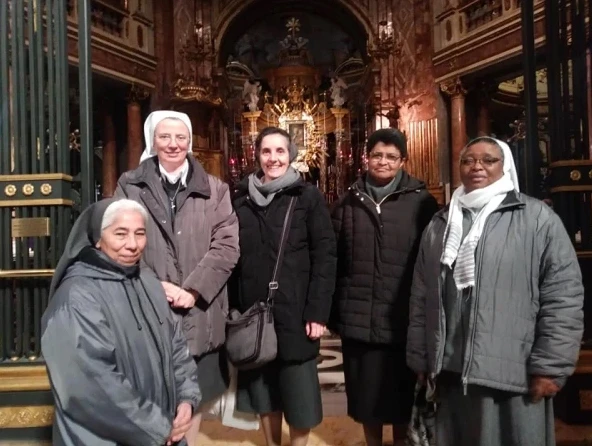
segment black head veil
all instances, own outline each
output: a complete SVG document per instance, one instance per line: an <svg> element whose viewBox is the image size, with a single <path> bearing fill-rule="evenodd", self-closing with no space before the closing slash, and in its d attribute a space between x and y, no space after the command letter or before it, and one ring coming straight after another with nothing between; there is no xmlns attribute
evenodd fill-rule
<svg viewBox="0 0 592 446"><path fill-rule="evenodd" d="M77 259L81 251L88 246L95 246L100 239L101 231L101 225L105 212L110 205L118 200L116 197L99 201L86 208L77 219L69 235L62 255L56 267L50 287L49 298L52 297L56 289L64 277L69 266L73 264Z"/></svg>

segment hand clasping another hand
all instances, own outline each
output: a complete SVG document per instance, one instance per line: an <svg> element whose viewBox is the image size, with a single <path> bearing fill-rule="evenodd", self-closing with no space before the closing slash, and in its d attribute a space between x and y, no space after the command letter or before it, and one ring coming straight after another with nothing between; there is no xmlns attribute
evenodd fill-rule
<svg viewBox="0 0 592 446"><path fill-rule="evenodd" d="M184 308L188 309L193 307L196 303L197 293L193 293L185 290L169 282L165 281L161 282L166 294L167 300L173 308Z"/></svg>

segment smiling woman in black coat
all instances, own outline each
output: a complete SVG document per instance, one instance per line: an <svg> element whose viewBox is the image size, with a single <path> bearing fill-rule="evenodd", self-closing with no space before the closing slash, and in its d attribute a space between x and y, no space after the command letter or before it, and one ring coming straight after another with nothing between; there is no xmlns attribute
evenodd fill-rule
<svg viewBox="0 0 592 446"><path fill-rule="evenodd" d="M404 436L404 428L410 417L415 379L405 363L405 353L409 298L414 264L422 231L437 210L437 202L427 190L424 183L412 177L403 169L407 156L405 136L397 129L381 129L370 135L367 145L368 157L368 172L354 184L335 206L332 216L338 240L337 290L333 303L333 314L331 328L337 331L342 339L345 380L349 416L363 425L368 446L382 445L382 424L393 424L395 443Z"/></svg>
<svg viewBox="0 0 592 446"><path fill-rule="evenodd" d="M258 301L266 299L277 255L285 216L292 196L297 198L280 274L274 306L275 327L278 338L278 357L275 362L254 371L238 372L237 410L260 414L268 446L281 444L282 413L290 427L291 446L306 445L310 429L322 421L322 407L316 363L321 338L329 317L335 282L336 260L335 238L328 209L323 196L317 188L304 182L290 165L297 153L288 133L278 128L269 127L261 131L255 144L261 170L251 175L240 184L235 192L234 205L239 221L240 259L231 282L231 306L243 312Z"/></svg>

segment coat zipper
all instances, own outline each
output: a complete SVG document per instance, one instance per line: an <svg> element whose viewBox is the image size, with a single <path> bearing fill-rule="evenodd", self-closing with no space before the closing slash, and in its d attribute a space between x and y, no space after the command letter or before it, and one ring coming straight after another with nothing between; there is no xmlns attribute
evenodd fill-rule
<svg viewBox="0 0 592 446"><path fill-rule="evenodd" d="M440 326L441 339L442 337L442 332L444 335L444 343L441 342L441 348L439 348L435 372L437 376L442 368L443 359L446 340L446 321L445 314L441 310L439 320ZM445 270L441 266L440 273L438 277L438 288L439 304L441 309L443 308L443 286L445 278Z"/></svg>
<svg viewBox="0 0 592 446"><path fill-rule="evenodd" d="M379 215L381 214L381 209L380 207L384 201L393 195L399 194L404 191L403 190L394 192L391 193L386 196L378 203L369 195L366 193L359 190L358 191L358 192L368 198L375 206L376 210Z"/></svg>
<svg viewBox="0 0 592 446"><path fill-rule="evenodd" d="M479 253L478 261L475 266L475 287L473 311L473 325L471 328L471 332L470 339L468 343L468 357L461 378L463 389L463 395L467 396L468 379L468 375L473 358L474 344L476 333L476 322L480 280L480 268L482 264L484 253L483 243L479 243L478 247ZM483 241L487 232L489 226L490 216L488 216L484 226L481 241Z"/></svg>

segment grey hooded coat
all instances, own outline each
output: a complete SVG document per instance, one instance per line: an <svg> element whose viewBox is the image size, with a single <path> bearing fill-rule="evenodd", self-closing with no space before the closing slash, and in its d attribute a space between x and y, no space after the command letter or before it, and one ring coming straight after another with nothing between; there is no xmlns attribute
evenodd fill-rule
<svg viewBox="0 0 592 446"><path fill-rule="evenodd" d="M511 192L497 209L488 217L476 251L476 284L471 296L471 310L469 318L469 335L464 357L462 379L464 384L476 384L496 389L527 394L530 374L554 377L560 386L573 372L577 362L583 330L583 301L584 293L580 270L575 251L561 220L550 208L540 201L522 194ZM442 291L443 269L440 261L448 210L444 209L433 218L423 235L415 268L410 301L410 319L407 344L407 364L417 373L439 373L441 369L446 333Z"/></svg>
<svg viewBox="0 0 592 446"><path fill-rule="evenodd" d="M146 269L133 278L117 271L78 261L69 267L63 279L59 283L42 320L42 346L55 399L55 414L53 436L53 446L109 446L118 445L157 446L164 445L170 433L177 406L184 401L196 408L201 398L197 382L197 372L195 364L189 353L179 320L170 310L161 284L152 272Z"/></svg>

